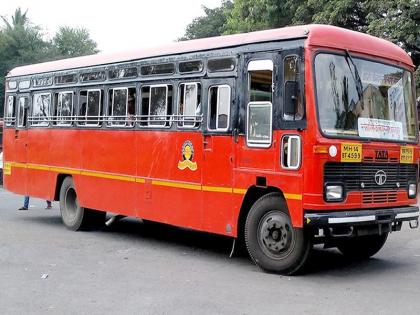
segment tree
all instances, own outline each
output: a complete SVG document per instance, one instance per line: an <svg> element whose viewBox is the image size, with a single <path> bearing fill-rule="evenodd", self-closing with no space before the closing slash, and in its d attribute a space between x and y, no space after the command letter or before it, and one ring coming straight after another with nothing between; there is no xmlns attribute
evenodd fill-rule
<svg viewBox="0 0 420 315"><path fill-rule="evenodd" d="M292 20L294 13L299 5L305 1L303 0L235 0L233 6L227 21L225 34L228 34L246 32L272 28L283 27L292 24Z"/></svg>
<svg viewBox="0 0 420 315"><path fill-rule="evenodd" d="M225 32L225 26L227 21L227 17L231 10L233 5L231 1L227 0L224 0L221 6L217 8L213 9L203 6L203 9L206 15L201 17L196 18L187 26L185 34L180 40L186 40L217 36Z"/></svg>
<svg viewBox="0 0 420 315"><path fill-rule="evenodd" d="M40 27L32 24L29 19L27 13L18 8L10 19L4 16L0 18L4 25L0 30L0 116L3 116L4 92L4 85L5 77L10 70L17 66L34 63L47 61L66 57L72 57L90 54L98 52L96 43L91 39L87 30L80 28L61 27L51 42L45 39Z"/></svg>
<svg viewBox="0 0 420 315"><path fill-rule="evenodd" d="M73 57L91 54L98 53L97 44L90 37L89 33L86 29L82 28L73 28L66 26L61 26L52 41L53 46L57 49L57 55L64 57Z"/></svg>

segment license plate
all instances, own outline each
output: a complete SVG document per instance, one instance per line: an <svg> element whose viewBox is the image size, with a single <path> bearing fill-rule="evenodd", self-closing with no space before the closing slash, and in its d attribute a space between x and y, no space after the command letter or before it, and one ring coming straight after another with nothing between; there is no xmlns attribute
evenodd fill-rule
<svg viewBox="0 0 420 315"><path fill-rule="evenodd" d="M344 143L342 144L341 145L341 162L352 162L356 163L357 162L361 162L362 158L362 146L361 144L351 143Z"/></svg>

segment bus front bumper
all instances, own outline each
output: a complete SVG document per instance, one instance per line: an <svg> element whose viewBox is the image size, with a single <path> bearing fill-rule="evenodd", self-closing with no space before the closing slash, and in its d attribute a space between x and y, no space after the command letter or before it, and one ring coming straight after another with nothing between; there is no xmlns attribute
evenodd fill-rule
<svg viewBox="0 0 420 315"><path fill-rule="evenodd" d="M415 206L406 206L408 207L385 208L364 210L360 210L327 212L319 212L306 211L304 217L305 226L310 227L335 227L369 225L375 225L399 223L400 224L404 221L410 221L410 227L414 228L418 227L419 211L419 207Z"/></svg>

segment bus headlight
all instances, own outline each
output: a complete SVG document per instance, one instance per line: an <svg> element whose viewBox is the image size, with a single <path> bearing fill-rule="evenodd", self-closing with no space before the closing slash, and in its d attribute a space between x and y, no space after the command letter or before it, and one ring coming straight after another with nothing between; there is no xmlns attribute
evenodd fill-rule
<svg viewBox="0 0 420 315"><path fill-rule="evenodd" d="M325 197L326 201L342 201L344 196L343 195L343 186L341 185L326 185L325 188Z"/></svg>
<svg viewBox="0 0 420 315"><path fill-rule="evenodd" d="M410 183L408 187L408 194L409 198L415 198L417 194L417 184L413 183Z"/></svg>

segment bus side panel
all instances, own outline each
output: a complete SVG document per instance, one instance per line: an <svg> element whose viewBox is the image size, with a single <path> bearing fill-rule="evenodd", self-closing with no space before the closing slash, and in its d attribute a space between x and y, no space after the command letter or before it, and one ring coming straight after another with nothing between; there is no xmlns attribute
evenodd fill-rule
<svg viewBox="0 0 420 315"><path fill-rule="evenodd" d="M139 217L179 226L201 229L202 225L202 198L201 186L202 136L200 132L141 131L137 133L137 141L140 151L146 153L137 155L138 172L139 176L146 178L143 195L138 194L141 199L138 213ZM189 158L189 162L184 162L187 158L183 155L183 151L188 145L193 153Z"/></svg>
<svg viewBox="0 0 420 315"><path fill-rule="evenodd" d="M234 186L246 190L252 186L261 188L264 192L265 187L281 191L286 201L293 226L299 227L303 227L303 210L302 205L303 193L303 170L302 166L299 170L286 170L281 167L281 158L280 153L282 136L286 134L296 134L296 131L279 130L273 132L273 142L270 148L263 149L261 148L251 148L247 146L245 137L240 137L236 150L237 157L236 164L234 171ZM257 186L257 177L265 179L265 186ZM240 207L234 217L237 223L239 216ZM304 137L302 135L302 142Z"/></svg>
<svg viewBox="0 0 420 315"><path fill-rule="evenodd" d="M5 169L3 169L4 175L4 187L8 190L18 194L26 195L26 168L18 167L11 167L10 171L10 175L6 175ZM11 162L15 162L19 160L18 155L18 151L15 145L15 129L5 128L3 136L3 147L4 151L3 160L4 163Z"/></svg>
<svg viewBox="0 0 420 315"><path fill-rule="evenodd" d="M81 204L86 207L113 212L130 216L135 216L136 212L136 158L135 132L120 130L121 131L112 130L80 130L82 171L80 176L76 177L76 186Z"/></svg>
<svg viewBox="0 0 420 315"><path fill-rule="evenodd" d="M28 132L27 159L27 183L28 187L27 192L28 195L44 199L51 200L54 198L55 189L54 174L48 170L53 160L51 155L54 149L55 151L54 145L59 138L59 142L64 142L59 136L58 132L50 129L38 128L30 128ZM55 135L56 139L53 139L53 135ZM64 165L68 165L65 160Z"/></svg>

